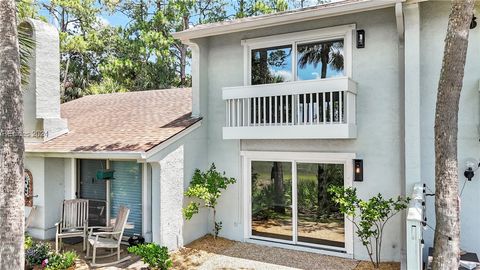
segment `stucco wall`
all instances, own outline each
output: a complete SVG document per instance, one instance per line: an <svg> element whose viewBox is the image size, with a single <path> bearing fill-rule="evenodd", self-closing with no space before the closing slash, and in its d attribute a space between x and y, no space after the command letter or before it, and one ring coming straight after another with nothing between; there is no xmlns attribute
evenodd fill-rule
<svg viewBox="0 0 480 270"><path fill-rule="evenodd" d="M36 238L44 238L44 232L43 230L45 222L44 217L45 208L44 179L44 171L45 165L44 158L40 157L28 157L28 155L25 159L25 169L29 169L32 174L33 180L33 195L38 197L33 197L33 205L36 205L37 208L34 214L32 221L28 230L29 234Z"/></svg>
<svg viewBox="0 0 480 270"><path fill-rule="evenodd" d="M434 192L434 122L436 95L443 53L444 41L450 8L449 2L442 2L436 1L422 3L420 7L421 15L421 52L421 135L422 177L421 181L425 182ZM480 122L479 95L480 63L480 27L478 26L470 31L469 44L462 92L460 101L458 143L459 175L459 184L461 188L464 182L463 172L465 158L480 158L480 148L478 127ZM478 193L480 189L480 170L471 182L467 182L461 198L461 248L469 251L480 252L480 235L478 231L480 224L480 217L478 213L478 207L480 200ZM433 197L427 197L427 218L430 226L435 227L434 204ZM431 246L433 242L433 232L430 228L426 230L425 235L426 247ZM476 3L475 15L480 13L480 3Z"/></svg>
<svg viewBox="0 0 480 270"><path fill-rule="evenodd" d="M364 159L365 182L355 184L359 191L360 196L365 198L380 192L388 197L400 194L402 185L401 172L402 168L401 157L401 122L400 111L401 93L398 80L398 45L394 10L390 8L358 14L325 19L219 36L208 38L208 72L204 71L201 75L202 80L208 79L208 87L201 89L203 95L208 95L208 145L209 161L217 163L219 170L225 170L227 175L237 178L238 182L224 193L219 204L218 217L223 223L222 236L237 240L243 240L242 200L240 162L239 150L331 152L351 152ZM243 85L243 48L240 43L242 39L313 29L355 23L358 29L366 29L366 49L357 49L353 45L353 79L358 83L357 114L358 138L353 140L245 140L222 140L222 127L224 123L224 104L221 98L222 87ZM401 232L401 219L398 215L386 229L383 255L386 260L400 260ZM364 259L368 256L359 241L355 241L354 248L355 257Z"/></svg>
<svg viewBox="0 0 480 270"><path fill-rule="evenodd" d="M176 249L206 234L207 233L208 211L203 209L189 221L184 220L182 213L182 206L187 206L188 200L182 195L188 186L196 168L205 169L208 163L207 155L206 136L206 124L202 121L202 125L189 134L173 143L155 155L148 159L148 161L152 168L152 224L153 240L167 246L171 249Z"/></svg>
<svg viewBox="0 0 480 270"><path fill-rule="evenodd" d="M60 220L62 203L64 196L64 182L65 176L64 159L60 158L29 157L27 155L25 164L25 168L31 171L33 178L33 196L34 194L33 204L37 206L32 222L28 231L33 237L41 239L49 239L54 238L55 234L54 224Z"/></svg>

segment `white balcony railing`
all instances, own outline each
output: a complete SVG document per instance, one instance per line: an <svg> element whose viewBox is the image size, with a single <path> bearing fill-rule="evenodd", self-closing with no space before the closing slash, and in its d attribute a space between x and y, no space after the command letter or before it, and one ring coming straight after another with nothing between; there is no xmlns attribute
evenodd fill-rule
<svg viewBox="0 0 480 270"><path fill-rule="evenodd" d="M301 81L274 84L234 87L223 87L223 96L226 108L226 122L223 131L223 139L309 138L356 138L356 117L355 113L356 93L356 83L350 79L341 77L321 80Z"/></svg>

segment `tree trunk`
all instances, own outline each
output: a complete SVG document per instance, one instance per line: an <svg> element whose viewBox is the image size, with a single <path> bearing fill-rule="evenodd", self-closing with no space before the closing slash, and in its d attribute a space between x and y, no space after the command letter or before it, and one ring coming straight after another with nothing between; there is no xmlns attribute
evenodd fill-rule
<svg viewBox="0 0 480 270"><path fill-rule="evenodd" d="M317 218L322 218L323 216L330 215L330 206L331 202L328 196L328 191L327 193L328 185L327 172L323 164L318 164L317 167Z"/></svg>
<svg viewBox="0 0 480 270"><path fill-rule="evenodd" d="M283 167L281 162L273 162L273 165L271 173L271 177L273 181L274 187L274 211L277 213L285 214L284 190L283 179Z"/></svg>
<svg viewBox="0 0 480 270"><path fill-rule="evenodd" d="M435 185L436 189L435 202L436 224L434 243L435 248L432 267L433 270L450 269L458 269L460 249L459 244L460 230L459 213L457 149L458 114L460 94L462 87L467 48L468 44L469 27L473 14L474 0L454 0L449 18L447 33L445 43L444 53L438 88L435 121Z"/></svg>
<svg viewBox="0 0 480 270"><path fill-rule="evenodd" d="M23 110L21 86L20 63L16 15L15 0L0 0L0 100L0 229L0 269L24 269L24 229L23 162L24 145L23 136Z"/></svg>
<svg viewBox="0 0 480 270"><path fill-rule="evenodd" d="M328 63L330 62L330 51L331 47L330 43L326 43L322 45L320 55L321 53L321 65L322 63L321 72L321 78L326 78L327 74Z"/></svg>

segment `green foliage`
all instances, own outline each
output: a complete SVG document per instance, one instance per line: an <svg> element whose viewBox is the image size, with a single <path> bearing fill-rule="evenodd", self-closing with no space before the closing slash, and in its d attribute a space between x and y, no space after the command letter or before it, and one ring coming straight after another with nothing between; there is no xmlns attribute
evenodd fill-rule
<svg viewBox="0 0 480 270"><path fill-rule="evenodd" d="M27 235L25 235L24 242L24 249L26 250L32 247L33 245L33 238L31 236Z"/></svg>
<svg viewBox="0 0 480 270"><path fill-rule="evenodd" d="M217 224L215 217L216 213L216 209L215 208L221 195L221 191L226 189L228 185L237 182L234 178L225 177L225 172L221 173L217 171L213 162L211 166L207 171L203 172L196 168L189 187L185 193L185 196L198 199L202 201L204 207L213 209L214 213L213 219L214 225L214 235L217 236L222 226L221 222ZM193 215L197 214L201 205L198 201L191 201L183 210L184 215L187 220L191 219Z"/></svg>
<svg viewBox="0 0 480 270"><path fill-rule="evenodd" d="M399 196L395 199L384 199L380 193L366 201L358 198L355 188L345 188L338 186L330 186L328 190L333 196L333 201L339 206L339 210L351 219L357 230L356 232L362 243L366 248L374 268L378 268L381 260L381 250L384 226L392 217L402 210L407 208L410 198L403 198Z"/></svg>
<svg viewBox="0 0 480 270"><path fill-rule="evenodd" d="M30 248L26 249L25 254L25 259L28 263L28 264L32 266L34 265L38 265L42 264L43 260L47 259L49 256L50 251L51 253L51 248L49 244L45 242L33 242Z"/></svg>
<svg viewBox="0 0 480 270"><path fill-rule="evenodd" d="M98 83L96 82L90 85L86 90L86 95L93 95L102 94L113 93L121 92L125 92L129 91L117 82L112 79L107 77L102 81Z"/></svg>
<svg viewBox="0 0 480 270"><path fill-rule="evenodd" d="M120 1L112 0L52 0L48 1L34 0L18 0L19 17L43 18L38 14L46 14L48 21L57 26L60 34L62 103L90 94L127 91L134 91L187 86L191 85L191 77L188 73L191 53L187 46L174 39L171 33L185 30L194 25L222 21L230 19L283 11L290 8L288 0L220 0L216 1L182 0L141 1L129 0ZM126 17L124 26L113 26L104 22L102 16L119 13ZM233 10L233 14L226 13Z"/></svg>
<svg viewBox="0 0 480 270"><path fill-rule="evenodd" d="M45 261L44 264L46 267L43 269L48 270L60 270L67 269L75 265L75 261L78 257L76 253L73 251L66 251L68 252L60 253L51 253L49 257L48 256L48 261Z"/></svg>
<svg viewBox="0 0 480 270"><path fill-rule="evenodd" d="M221 221L219 222L213 222L215 223L214 226L214 234L215 238L218 237L219 233L223 226Z"/></svg>
<svg viewBox="0 0 480 270"><path fill-rule="evenodd" d="M141 257L144 263L145 263L151 268L161 270L165 270L171 268L173 263L168 252L168 248L152 243L146 243L141 245L133 246L128 248L128 252L129 252Z"/></svg>

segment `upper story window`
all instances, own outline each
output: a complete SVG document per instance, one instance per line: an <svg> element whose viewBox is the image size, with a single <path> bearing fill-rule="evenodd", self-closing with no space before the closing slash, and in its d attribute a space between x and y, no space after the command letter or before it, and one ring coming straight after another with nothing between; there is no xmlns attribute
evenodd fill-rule
<svg viewBox="0 0 480 270"><path fill-rule="evenodd" d="M246 63L249 63L245 67L245 84L255 85L305 80L325 79L329 78L338 77L351 76L352 30L355 29L355 25L340 26L273 36L252 39L241 41L245 46Z"/></svg>
<svg viewBox="0 0 480 270"><path fill-rule="evenodd" d="M344 76L344 58L343 51L344 39L339 40L325 41L320 42L301 44L297 45L297 79L302 80L321 79L333 77Z"/></svg>

